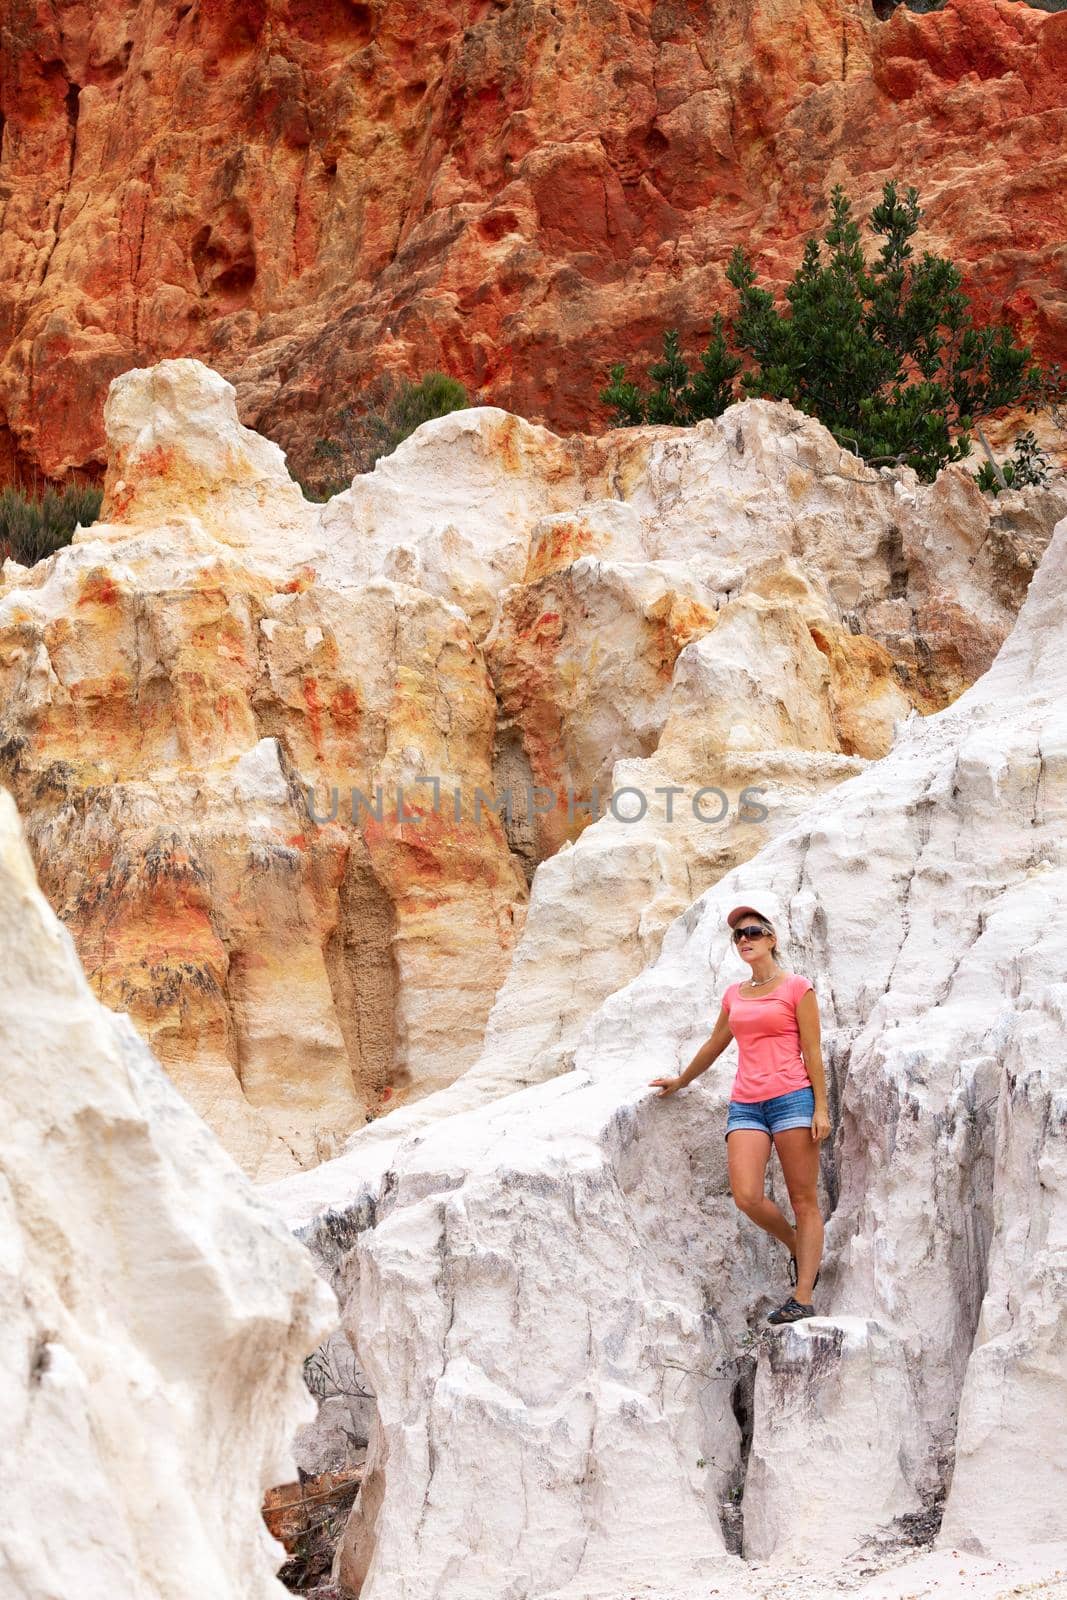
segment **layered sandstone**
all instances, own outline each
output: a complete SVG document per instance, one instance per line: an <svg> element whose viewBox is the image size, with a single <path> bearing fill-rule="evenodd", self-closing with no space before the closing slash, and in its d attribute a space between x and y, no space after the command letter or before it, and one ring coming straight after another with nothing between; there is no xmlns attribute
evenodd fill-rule
<svg viewBox="0 0 1067 1600"><path fill-rule="evenodd" d="M751 401L694 430L646 429L565 440L490 407L432 422L326 507L305 502L276 447L237 424L232 387L195 361L180 360L129 373L113 385L106 410L111 450L102 519L33 570L6 563L0 597L0 747L49 899L71 931L98 997L129 1015L179 1085L249 1171L268 1178L335 1153L346 1136L403 1102L423 1099L477 1068L478 1096L561 1070L589 1010L654 957L668 921L711 881L759 848L819 791L886 752L901 718L947 704L988 665L1010 626L1063 498L1061 490L985 499L963 471L930 486L866 467L790 408ZM649 793L648 817L591 819L612 782ZM608 917L584 890L610 856L617 884ZM723 828L693 810L692 795L709 786L729 797ZM563 844L572 845L535 892L527 940L528 879ZM673 822L652 790L674 786L684 794ZM761 784L762 812L740 809L745 785Z"/></svg>
<svg viewBox="0 0 1067 1600"><path fill-rule="evenodd" d="M337 1305L308 1259L168 1080L128 1020L101 1007L87 983L71 939L41 893L11 795L0 789L0 1236L0 1451L6 1464L0 1508L0 1562L5 1600L114 1600L117 1595L173 1600L208 1594L221 1600L280 1600L286 1592L273 1576L285 1556L258 1514L264 1488L292 1475L292 1432L313 1408L301 1377L302 1362L331 1327Z"/></svg>
<svg viewBox="0 0 1067 1600"><path fill-rule="evenodd" d="M107 411L114 447L102 520L46 564L11 575L3 598L6 771L26 815L46 893L72 931L98 996L131 1016L182 1089L251 1172L276 1173L314 1160L418 1076L424 1086L448 1081L478 1050L485 1007L504 971L526 887L493 815L481 826L435 814L412 780L421 772L491 793L495 701L484 663L461 613L425 591L379 578L352 585L324 581L315 566L327 547L318 514L287 476L279 449L237 425L231 387L197 363L174 363L116 384ZM396 823L395 788L406 780L411 800Z"/></svg>
<svg viewBox="0 0 1067 1600"><path fill-rule="evenodd" d="M383 369L453 371L477 397L562 429L603 424L597 397L610 361L652 352L666 324L701 338L724 291L723 265L735 243L754 249L769 280L788 278L831 182L841 181L864 207L890 176L918 185L928 210L924 242L962 262L981 314L1004 315L1049 358L1066 352L1067 18L1007 0L955 0L931 16L844 0L668 3L624 0L402 0L225 0L161 8L141 0L43 6L0 3L3 243L0 264L0 428L6 472L98 470L104 461L103 397L112 376L163 357L200 354L237 383L243 419L281 442L306 468L316 438L335 432L337 411Z"/></svg>
<svg viewBox="0 0 1067 1600"><path fill-rule="evenodd" d="M1067 1214L1063 1041L1067 930L1067 629L1067 520L1060 522L1013 629L989 670L949 708L901 726L889 754L815 801L743 867L728 872L669 925L658 959L597 1009L579 1036L572 1071L503 1099L428 1123L393 1150L384 1171L372 1146L273 1191L347 1294L345 1325L376 1393L377 1417L363 1488L336 1571L364 1600L651 1595L782 1592L787 1566L818 1585L853 1587L909 1520L937 1529L955 1581L975 1552L999 1559L1046 1550L1043 1574L1055 1577L1067 1538L1062 1435L1051 1399L1067 1381L1062 1245ZM786 966L815 980L834 1127L820 1173L827 1242L815 1320L773 1331L762 1318L786 1293L785 1252L741 1217L730 1198L722 1132L734 1061L726 1057L681 1095L661 1101L647 1081L690 1060L736 967L724 915L740 899L754 899L774 917ZM776 1565L764 1589L751 1585L725 1543L740 1496L745 1556Z"/></svg>

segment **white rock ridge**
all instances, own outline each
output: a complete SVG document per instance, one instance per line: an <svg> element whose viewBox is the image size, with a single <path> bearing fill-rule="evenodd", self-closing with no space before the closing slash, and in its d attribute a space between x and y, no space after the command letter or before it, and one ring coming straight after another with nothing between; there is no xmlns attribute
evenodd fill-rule
<svg viewBox="0 0 1067 1600"><path fill-rule="evenodd" d="M522 931L487 1015L478 1057L452 1083L352 1132L347 1148L393 1144L413 1129L569 1068L581 1029L600 1003L655 958L666 926L703 890L791 824L812 799L885 753L915 700L930 711L985 669L1007 631L1053 522L1067 506L1062 483L1046 498L990 504L961 467L921 486L910 473L880 474L840 449L821 425L782 406L748 402L695 429L625 429L598 440L560 440L491 408L454 414L427 425L323 513L335 539L333 570L354 555L369 571L404 557L406 574L469 607L456 563L424 559L462 528L483 554L500 546L508 552L483 642L498 697L496 784L574 785L589 809L571 826L563 798L533 836L512 827L511 846L537 866ZM595 814L593 785L603 812L608 791L635 785L649 801L648 814L637 823ZM721 826L693 819L690 799L704 785L718 785L730 802ZM763 818L740 813L740 796L754 782L770 805ZM504 463L496 519L486 483L494 460ZM324 1191L314 1178L305 1187L312 1211ZM571 497L572 510L533 514ZM672 818L662 792L677 787Z"/></svg>
<svg viewBox="0 0 1067 1600"><path fill-rule="evenodd" d="M412 1125L568 1068L581 1029L598 1004L655 958L665 928L702 890L767 843L819 794L885 753L906 715L946 705L988 665L1010 626L1054 520L1067 506L1064 486L985 498L963 467L921 486L910 472L874 471L791 407L749 400L692 429L644 428L562 439L493 407L436 418L325 507L305 501L278 448L239 424L233 387L198 361L179 359L122 374L108 392L109 464L101 519L31 570L8 562L0 578L0 773L20 808L44 893L72 934L97 997L127 1014L166 1070L248 1173L265 1180L307 1168L385 1125L398 1107ZM683 788L675 823L654 793L642 823L589 820L594 788ZM717 828L686 815L691 796L709 784L729 794L731 821ZM735 820L741 789L756 780L773 790L767 816ZM530 785L551 801L548 814L528 815ZM497 813L510 790L518 816Z"/></svg>
<svg viewBox="0 0 1067 1600"><path fill-rule="evenodd" d="M287 1592L273 1575L286 1556L259 1515L263 1490L293 1476L290 1452L294 1428L314 1410L302 1379L302 1363L336 1318L336 1302L307 1257L167 1079L125 1015L110 1014L91 994L71 939L41 895L11 796L0 788L0 1409L0 1454L6 1466L0 1508L0 1588L5 1600L169 1600L280 1600Z"/></svg>
<svg viewBox="0 0 1067 1600"><path fill-rule="evenodd" d="M407 826L389 820L397 784L418 801L417 774L430 773L442 784L492 792L496 701L483 659L458 608L428 592L375 575L323 580L322 508L305 501L276 447L238 424L232 387L197 361L176 360L128 373L112 385L106 409L112 448L102 519L34 569L6 566L0 590L0 767L19 803L43 890L71 932L98 998L129 1016L174 1080L250 1175L278 1176L334 1152L350 1130L406 1094L447 1084L478 1055L488 1006L503 977L525 905L526 881L499 824L454 826L431 813ZM357 790L382 812L351 819Z"/></svg>
<svg viewBox="0 0 1067 1600"><path fill-rule="evenodd" d="M1065 1066L1063 1048L1067 963L1067 520L1058 525L1015 626L987 673L945 711L906 723L889 755L818 799L752 859L704 892L666 931L657 961L601 1004L579 1035L573 1072L415 1131L386 1160L371 1146L362 1183L355 1151L343 1158L353 1209L334 1197L305 1230L350 1289L344 1320L378 1400L367 1479L337 1566L367 1600L523 1600L555 1593L629 1594L642 1581L680 1589L726 1561L720 1509L743 1483L745 1554L787 1564L814 1531L850 1559L909 1515L943 1519L943 1546L995 1551L1067 1538L1057 1400L1067 1389ZM827 1246L813 1325L772 1331L762 1319L787 1291L784 1251L738 1214L728 1192L723 1131L734 1053L682 1094L661 1102L647 1080L685 1064L710 1030L724 987L738 974L724 924L729 906L764 894L781 904L784 965L812 977L820 1003L834 1130L822 1167ZM827 1484L841 1501L840 1524L828 1528ZM757 1354L750 1444L743 1412Z"/></svg>

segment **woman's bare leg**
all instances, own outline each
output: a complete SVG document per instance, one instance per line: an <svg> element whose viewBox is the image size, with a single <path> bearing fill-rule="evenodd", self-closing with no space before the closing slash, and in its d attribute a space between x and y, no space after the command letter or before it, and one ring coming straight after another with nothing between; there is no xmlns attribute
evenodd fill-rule
<svg viewBox="0 0 1067 1600"><path fill-rule="evenodd" d="M820 1144L812 1138L810 1126L786 1129L774 1135L774 1144L779 1156L790 1200L796 1220L796 1241L794 1252L797 1258L797 1282L794 1297L802 1304L811 1304L814 1280L822 1258L824 1229L817 1196Z"/></svg>
<svg viewBox="0 0 1067 1600"><path fill-rule="evenodd" d="M785 1244L792 1253L796 1247L796 1232L776 1203L764 1194L766 1168L771 1150L771 1137L760 1129L734 1129L727 1137L728 1170L731 1190L735 1203L748 1217Z"/></svg>

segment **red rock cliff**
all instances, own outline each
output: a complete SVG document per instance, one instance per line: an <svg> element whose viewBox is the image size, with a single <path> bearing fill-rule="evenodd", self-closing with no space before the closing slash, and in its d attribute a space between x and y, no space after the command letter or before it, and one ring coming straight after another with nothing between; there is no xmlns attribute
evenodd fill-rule
<svg viewBox="0 0 1067 1600"><path fill-rule="evenodd" d="M738 240L757 250L769 275L787 276L827 187L839 179L864 203L892 176L917 183L927 209L927 242L970 264L970 288L986 311L1005 314L1049 356L1067 348L1067 14L1047 14L1011 0L959 0L925 17L900 8L884 23L865 0L383 0L185 0L163 8L141 0L0 0L3 239L0 272L0 470L95 468L103 459L102 405L111 376L168 355L199 354L236 382L243 417L301 458L335 406L385 366L418 374L440 364L464 379L475 395L563 429L604 420L596 399L609 359L654 348L666 320L700 334L723 287L722 264Z"/></svg>

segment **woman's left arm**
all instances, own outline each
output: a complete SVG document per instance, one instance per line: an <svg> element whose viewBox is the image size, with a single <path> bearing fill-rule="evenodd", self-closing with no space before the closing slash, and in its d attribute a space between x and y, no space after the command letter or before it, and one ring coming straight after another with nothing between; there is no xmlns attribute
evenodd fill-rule
<svg viewBox="0 0 1067 1600"><path fill-rule="evenodd" d="M808 989L795 1005L802 1054L807 1072L813 1088L815 1101L812 1128L813 1138L820 1139L829 1135L830 1127L824 1066L822 1062L820 1024L817 1001L814 989Z"/></svg>

